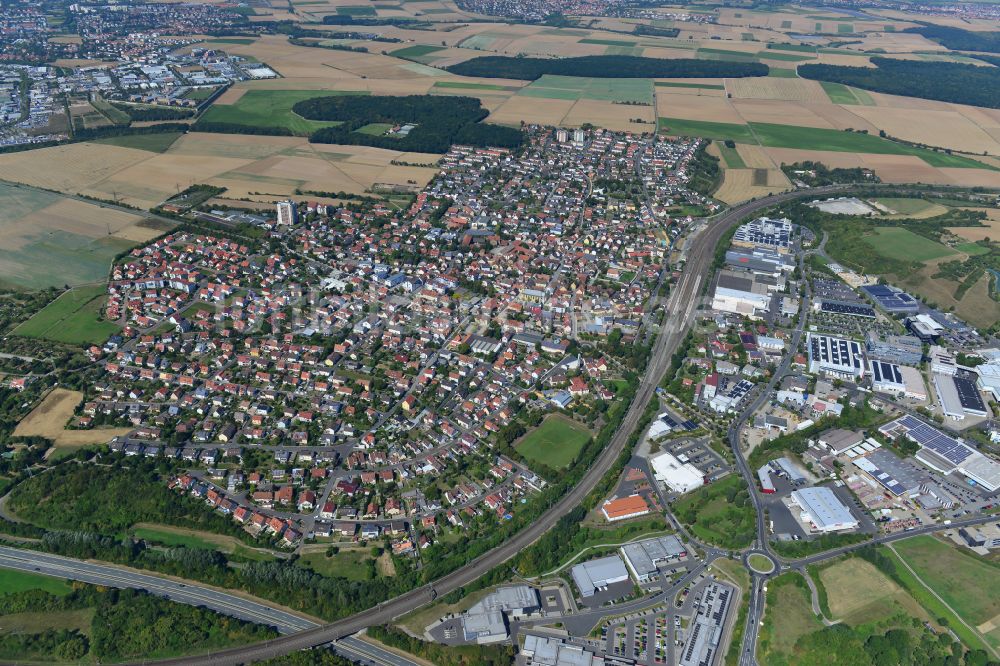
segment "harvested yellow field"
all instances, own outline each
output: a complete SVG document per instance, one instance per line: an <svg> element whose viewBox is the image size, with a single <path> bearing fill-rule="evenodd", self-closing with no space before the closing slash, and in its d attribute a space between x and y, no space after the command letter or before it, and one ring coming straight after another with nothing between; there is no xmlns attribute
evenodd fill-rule
<svg viewBox="0 0 1000 666"><path fill-rule="evenodd" d="M795 101L790 101L759 99L736 99L732 101L732 106L741 117L743 122L756 122L821 128L828 129L832 128L831 124L821 116L815 113L809 108Z"/></svg>
<svg viewBox="0 0 1000 666"><path fill-rule="evenodd" d="M637 132L651 132L655 130L656 125L653 106L623 106L607 101L582 99L575 103L560 124L567 126L577 126L587 123L613 130L619 130ZM641 123L633 122L633 118L645 121Z"/></svg>
<svg viewBox="0 0 1000 666"><path fill-rule="evenodd" d="M976 241L983 240L988 238L992 240L1000 240L1000 209L990 208L972 209L979 210L987 214L987 219L982 221L984 227L951 227L947 230L955 235L970 241Z"/></svg>
<svg viewBox="0 0 1000 666"><path fill-rule="evenodd" d="M854 106L851 111L891 135L905 140L964 152L1000 154L1000 142L963 114L954 110L936 110L905 108L889 108Z"/></svg>
<svg viewBox="0 0 1000 666"><path fill-rule="evenodd" d="M916 156L861 154L861 166L872 169L884 182L895 183L912 183L951 184L955 182L953 178L945 173L944 169L935 168ZM969 169L960 169L963 174Z"/></svg>
<svg viewBox="0 0 1000 666"><path fill-rule="evenodd" d="M30 184L40 187L75 194L116 173L150 158L151 153L142 150L99 144L75 143L23 152L0 155L0 180Z"/></svg>
<svg viewBox="0 0 1000 666"><path fill-rule="evenodd" d="M799 149L767 147L763 149L777 165L797 163L807 161L818 161L831 168L853 168L861 165L861 156L856 153L833 151L820 151Z"/></svg>
<svg viewBox="0 0 1000 666"><path fill-rule="evenodd" d="M1000 187L1000 171L995 171L984 169L940 168L939 171L953 182L965 186L995 188Z"/></svg>
<svg viewBox="0 0 1000 666"><path fill-rule="evenodd" d="M791 188L791 184L780 169L725 169L723 177L723 182L713 196L718 199L728 204L740 203L749 199L787 190Z"/></svg>
<svg viewBox="0 0 1000 666"><path fill-rule="evenodd" d="M664 92L670 88L657 88L656 93L657 114L661 117L728 123L744 124L744 119L735 109L729 100L708 96L702 96Z"/></svg>
<svg viewBox="0 0 1000 666"><path fill-rule="evenodd" d="M83 394L78 391L56 388L46 395L42 402L18 423L14 431L14 436L41 436L52 440L56 446L79 446L105 443L115 436L127 434L130 428L106 428L90 430L69 430L65 428L73 414L76 407L83 399Z"/></svg>
<svg viewBox="0 0 1000 666"><path fill-rule="evenodd" d="M777 166L764 148L758 145L744 144L737 144L736 149L742 159L748 168L754 168L775 169Z"/></svg>
<svg viewBox="0 0 1000 666"><path fill-rule="evenodd" d="M852 112L858 106L842 106L825 102L825 97L820 97L818 103L800 103L803 108L827 122L831 126L839 130L849 129L862 130L867 130L871 133L878 134L878 128L862 117Z"/></svg>
<svg viewBox="0 0 1000 666"><path fill-rule="evenodd" d="M127 212L104 208L77 200L61 198L60 200L40 210L29 214L21 218L18 223L36 231L74 234L94 238L110 236L141 242L162 233L149 228L135 226L144 218ZM0 241L0 246L11 249L10 238L5 241ZM21 230L13 228L7 228L8 233Z"/></svg>
<svg viewBox="0 0 1000 666"><path fill-rule="evenodd" d="M491 113L485 122L510 125L519 125L522 121L526 122L553 125L559 125L575 104L576 100L565 100L512 96Z"/></svg>
<svg viewBox="0 0 1000 666"><path fill-rule="evenodd" d="M768 77L731 78L726 80L726 89L734 98L743 99L802 101L814 101L825 97L823 90L818 82L804 79Z"/></svg>

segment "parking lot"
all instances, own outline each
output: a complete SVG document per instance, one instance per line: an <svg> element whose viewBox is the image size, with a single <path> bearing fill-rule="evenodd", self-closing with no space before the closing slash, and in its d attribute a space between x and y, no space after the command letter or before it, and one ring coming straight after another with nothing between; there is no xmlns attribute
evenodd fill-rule
<svg viewBox="0 0 1000 666"><path fill-rule="evenodd" d="M730 472L730 467L720 454L711 448L708 436L698 438L682 438L663 441L660 445L660 450L669 452L680 459L682 455L687 457L688 461L702 471L710 482L718 479Z"/></svg>

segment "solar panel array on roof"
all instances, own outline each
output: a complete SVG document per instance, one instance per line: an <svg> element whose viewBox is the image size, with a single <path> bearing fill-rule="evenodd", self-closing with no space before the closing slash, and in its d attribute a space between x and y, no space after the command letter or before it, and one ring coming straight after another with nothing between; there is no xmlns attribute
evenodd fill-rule
<svg viewBox="0 0 1000 666"><path fill-rule="evenodd" d="M664 414L660 418L665 424L671 428L675 428L679 423L668 414Z"/></svg>
<svg viewBox="0 0 1000 666"><path fill-rule="evenodd" d="M860 458L854 462L857 467L865 471L877 481L896 496L900 496L906 492L905 488L893 477L881 469L871 461L865 458Z"/></svg>
<svg viewBox="0 0 1000 666"><path fill-rule="evenodd" d="M918 301L906 292L886 285L868 285L860 288L882 307L886 310L892 312L916 312L919 307Z"/></svg>
<svg viewBox="0 0 1000 666"><path fill-rule="evenodd" d="M861 354L860 345L856 342L831 336L817 335L810 335L810 347L813 359L818 359L824 365L842 368L852 368L856 370L861 370Z"/></svg>
<svg viewBox="0 0 1000 666"><path fill-rule="evenodd" d="M821 311L827 313L848 315L866 318L876 318L875 310L870 306L845 303L823 300L821 303Z"/></svg>
<svg viewBox="0 0 1000 666"><path fill-rule="evenodd" d="M892 382L896 384L902 384L903 382L901 373L899 367L893 364L881 361L872 361L871 364L872 375L875 382Z"/></svg>
<svg viewBox="0 0 1000 666"><path fill-rule="evenodd" d="M686 430L691 431L697 430L699 426L698 423L692 420L686 420L681 424Z"/></svg>
<svg viewBox="0 0 1000 666"><path fill-rule="evenodd" d="M970 412L988 414L987 409L975 384L971 381L962 377L955 376L953 379L959 398L962 408Z"/></svg>
<svg viewBox="0 0 1000 666"><path fill-rule="evenodd" d="M891 437L896 437L904 434L915 442L943 458L956 467L970 457L975 452L967 446L943 433L911 415L904 415L898 419L882 426L879 431Z"/></svg>

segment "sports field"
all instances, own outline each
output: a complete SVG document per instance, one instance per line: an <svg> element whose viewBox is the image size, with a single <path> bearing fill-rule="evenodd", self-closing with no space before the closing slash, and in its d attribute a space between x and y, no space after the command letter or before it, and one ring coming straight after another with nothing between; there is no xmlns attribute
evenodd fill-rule
<svg viewBox="0 0 1000 666"><path fill-rule="evenodd" d="M880 254L891 259L923 262L955 254L954 250L946 246L916 234L902 227L877 227L873 236L865 236L865 241L873 247Z"/></svg>
<svg viewBox="0 0 1000 666"><path fill-rule="evenodd" d="M119 326L115 323L104 320L101 316L101 310L105 299L106 285L81 287L67 291L14 330L14 334L26 337L47 339L72 344L99 344L104 342L113 334L119 331Z"/></svg>
<svg viewBox="0 0 1000 666"><path fill-rule="evenodd" d="M515 446L519 453L531 461L540 463L552 469L560 469L566 467L573 461L592 435L585 427L560 415L549 415L541 425L524 436Z"/></svg>
<svg viewBox="0 0 1000 666"><path fill-rule="evenodd" d="M306 120L292 111L292 106L299 101L326 96L357 94L370 94L366 92L312 90L293 90L249 89L232 104L221 104L217 102L211 106L201 118L206 122L216 122L259 127L279 127L286 128L299 135L307 135L319 128L339 124L339 122L330 122Z"/></svg>
<svg viewBox="0 0 1000 666"><path fill-rule="evenodd" d="M584 99L617 102L639 102L651 105L653 100L653 85L651 79L610 79L586 77L574 77L551 75L545 75L520 90L516 93L521 96L563 100L577 100Z"/></svg>

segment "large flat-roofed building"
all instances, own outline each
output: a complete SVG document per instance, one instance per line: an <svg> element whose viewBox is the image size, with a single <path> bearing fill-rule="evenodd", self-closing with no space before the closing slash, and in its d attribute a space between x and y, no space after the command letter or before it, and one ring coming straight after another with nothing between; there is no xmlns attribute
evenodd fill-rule
<svg viewBox="0 0 1000 666"><path fill-rule="evenodd" d="M939 337L945 331L945 327L927 314L918 314L910 317L905 320L906 325L912 333L923 341L929 342Z"/></svg>
<svg viewBox="0 0 1000 666"><path fill-rule="evenodd" d="M650 464L657 480L663 483L673 492L682 493L688 492L704 485L704 473L696 467L690 463L683 463L669 452L663 452L650 460Z"/></svg>
<svg viewBox="0 0 1000 666"><path fill-rule="evenodd" d="M955 375L958 370L956 357L946 349L937 345L930 347L928 355L930 362L930 369L933 374Z"/></svg>
<svg viewBox="0 0 1000 666"><path fill-rule="evenodd" d="M642 583L648 582L650 578L658 573L660 564L678 561L687 557L687 551L680 539L673 535L668 535L627 544L621 547L620 552L628 568L637 582Z"/></svg>
<svg viewBox="0 0 1000 666"><path fill-rule="evenodd" d="M469 613L463 614L462 618L463 636L465 641L480 644L494 643L505 640L508 636L508 627L504 615L499 611L485 611L487 612Z"/></svg>
<svg viewBox="0 0 1000 666"><path fill-rule="evenodd" d="M904 461L885 449L880 448L862 457L853 460L855 465L870 476L892 494L899 497L916 495L927 478L927 474L911 463Z"/></svg>
<svg viewBox="0 0 1000 666"><path fill-rule="evenodd" d="M990 550L1000 548L1000 524L996 523L986 524L987 525L963 527L959 529L959 534L971 548L983 548Z"/></svg>
<svg viewBox="0 0 1000 666"><path fill-rule="evenodd" d="M886 361L868 360L873 390L880 392L899 395L920 400L924 400L928 397L922 374L915 368L897 365Z"/></svg>
<svg viewBox="0 0 1000 666"><path fill-rule="evenodd" d="M629 580L629 573L621 558L617 554L610 556L593 560L574 566L571 571L572 577L582 597L586 598L594 595L597 591L602 590L613 584Z"/></svg>
<svg viewBox="0 0 1000 666"><path fill-rule="evenodd" d="M830 488L820 486L795 490L791 494L791 501L800 508L802 521L810 523L815 531L824 533L854 529L858 528L859 522L851 513L849 509L836 495Z"/></svg>
<svg viewBox="0 0 1000 666"><path fill-rule="evenodd" d="M825 432L820 435L817 442L822 446L827 448L832 454L839 455L852 448L860 444L864 441L864 436L860 433L853 431L837 428Z"/></svg>
<svg viewBox="0 0 1000 666"><path fill-rule="evenodd" d="M975 369L978 377L977 382L979 388L992 394L995 400L1000 401L1000 362L996 361L979 365Z"/></svg>
<svg viewBox="0 0 1000 666"><path fill-rule="evenodd" d="M563 639L555 637L538 635L527 633L520 653L529 666L605 666L605 658L596 655L581 646L566 643Z"/></svg>
<svg viewBox="0 0 1000 666"><path fill-rule="evenodd" d="M731 271L726 270L720 272L713 299L712 308L720 312L725 312L758 319L769 308L771 301L769 285L761 281L758 276L752 273Z"/></svg>
<svg viewBox="0 0 1000 666"><path fill-rule="evenodd" d="M895 287L882 284L862 286L860 290L865 293L881 307L888 312L896 314L909 313L916 313L919 309L919 302L909 294Z"/></svg>
<svg viewBox="0 0 1000 666"><path fill-rule="evenodd" d="M297 209L295 203L290 200L286 201L281 201L276 203L277 225L282 226L293 225L297 220Z"/></svg>
<svg viewBox="0 0 1000 666"><path fill-rule="evenodd" d="M738 227L732 239L732 246L746 248L763 247L784 254L788 253L790 248L792 229L791 221L785 218L775 219L761 217Z"/></svg>
<svg viewBox="0 0 1000 666"><path fill-rule="evenodd" d="M692 625L685 644L680 648L678 666L711 666L716 663L719 651L725 647L722 643L728 616L733 606L734 587L714 581L706 587L697 609L692 619Z"/></svg>
<svg viewBox="0 0 1000 666"><path fill-rule="evenodd" d="M967 416L975 416L984 417L990 414L974 382L970 379L956 375L939 374L935 373L933 379L934 387L943 411L946 416L955 420L962 420Z"/></svg>
<svg viewBox="0 0 1000 666"><path fill-rule="evenodd" d="M922 343L918 337L893 335L881 339L875 331L868 331L865 344L868 357L902 365L918 366L922 361L923 355Z"/></svg>
<svg viewBox="0 0 1000 666"><path fill-rule="evenodd" d="M821 373L840 378L853 379L862 377L865 372L864 360L860 343L854 341L827 335L809 333L807 345L808 349L809 371L813 373Z"/></svg>
<svg viewBox="0 0 1000 666"><path fill-rule="evenodd" d="M879 432L892 440L904 436L921 446L915 457L923 464L942 474L960 473L989 492L993 492L1000 489L1000 463L911 415L905 415L880 427Z"/></svg>
<svg viewBox="0 0 1000 666"><path fill-rule="evenodd" d="M725 259L727 264L734 267L754 272L776 275L787 272L791 272L794 268L794 263L788 254L782 254L770 249L761 247L756 247L751 249L732 249L727 251Z"/></svg>
<svg viewBox="0 0 1000 666"><path fill-rule="evenodd" d="M503 612L510 616L517 618L525 616L540 610L541 606L537 589L527 585L513 585L498 588L471 607L467 612L474 613L497 611Z"/></svg>

